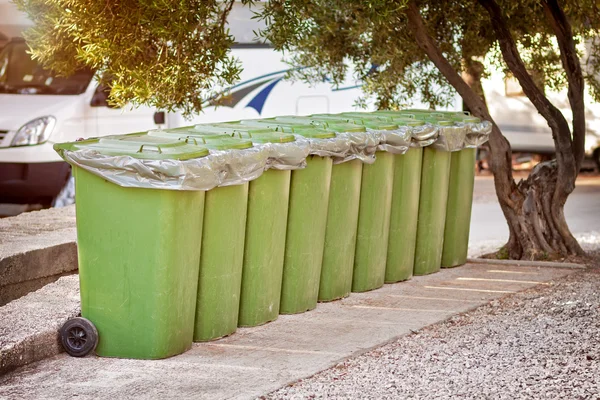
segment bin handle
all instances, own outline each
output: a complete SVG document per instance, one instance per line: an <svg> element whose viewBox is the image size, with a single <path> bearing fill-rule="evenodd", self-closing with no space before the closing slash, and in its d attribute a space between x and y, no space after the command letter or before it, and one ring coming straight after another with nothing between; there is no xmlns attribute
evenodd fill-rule
<svg viewBox="0 0 600 400"><path fill-rule="evenodd" d="M198 143L196 139L197 138L193 138L188 136L185 140L186 144L189 144L189 141L193 139L194 145L198 145Z"/></svg>
<svg viewBox="0 0 600 400"><path fill-rule="evenodd" d="M312 120L311 123L311 125L318 127L328 128L329 126L328 122L319 121L315 120Z"/></svg>
<svg viewBox="0 0 600 400"><path fill-rule="evenodd" d="M155 147L158 151L159 154L162 154L162 151L160 146L156 145L141 145L140 148L137 153L142 153L145 146L146 147Z"/></svg>

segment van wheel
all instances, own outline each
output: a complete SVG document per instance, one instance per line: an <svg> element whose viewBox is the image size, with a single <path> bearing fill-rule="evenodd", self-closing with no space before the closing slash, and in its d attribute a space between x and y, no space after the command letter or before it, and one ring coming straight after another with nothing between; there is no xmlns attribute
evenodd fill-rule
<svg viewBox="0 0 600 400"><path fill-rule="evenodd" d="M70 173L66 183L57 196L53 200L51 205L58 208L67 206L75 203L75 183L74 178L71 173Z"/></svg>
<svg viewBox="0 0 600 400"><path fill-rule="evenodd" d="M96 327L88 319L81 317L77 317L69 320L59 330L61 343L67 353L74 357L84 357L95 349L98 343L98 333Z"/></svg>

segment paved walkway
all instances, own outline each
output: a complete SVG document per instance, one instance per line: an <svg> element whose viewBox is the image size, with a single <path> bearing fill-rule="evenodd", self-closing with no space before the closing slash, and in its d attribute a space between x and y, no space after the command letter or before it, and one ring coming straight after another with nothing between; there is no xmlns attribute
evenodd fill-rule
<svg viewBox="0 0 600 400"><path fill-rule="evenodd" d="M465 266L391 285L368 293L354 294L344 300L320 305L314 311L298 315L282 316L275 322L256 328L241 329L234 335L214 342L194 345L191 351L179 356L159 361L147 361L100 358L92 356L81 359L71 358L64 354L30 365L0 378L0 399L93 399L162 398L218 399L229 398L244 399L260 396L294 381L330 367L342 360L388 342L398 337L487 303L492 300L538 285L552 285L551 281L569 274L574 270L530 267L512 267L469 264Z"/></svg>

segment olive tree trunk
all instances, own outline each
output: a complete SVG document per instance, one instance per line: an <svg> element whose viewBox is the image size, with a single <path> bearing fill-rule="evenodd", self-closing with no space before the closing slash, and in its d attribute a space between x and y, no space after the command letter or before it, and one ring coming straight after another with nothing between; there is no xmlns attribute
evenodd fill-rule
<svg viewBox="0 0 600 400"><path fill-rule="evenodd" d="M515 183L512 173L510 145L490 115L485 101L473 90L450 64L426 29L417 5L411 0L408 4L407 14L409 25L417 43L459 94L474 115L492 122L493 126L490 138L490 167L494 176L494 182L498 200L509 227L509 240L496 256L514 259L553 259L573 255L584 255L583 251L570 232L564 216L564 205L568 196L572 192L583 153L582 139L576 136L585 133L574 128L574 138L572 142L568 124L560 111L553 106L535 85L532 78L527 72L497 4L492 0L479 0L489 13L502 50L503 56L509 67L538 111L545 117L553 133L557 156L556 160L540 164L534 168L527 180ZM568 62L570 68L576 69L572 58L563 49L575 51L569 24L562 13L563 19L559 24L563 29L563 43L561 50L563 65ZM569 96L572 107L583 107L583 78L571 86L571 78L578 75L576 71L567 75L569 82ZM555 20L556 9L552 9L552 1L548 0L547 15ZM577 111L578 119L574 125L580 127L584 114ZM578 103L579 90L582 103ZM562 12L555 3L555 8ZM559 44L561 39L557 33Z"/></svg>

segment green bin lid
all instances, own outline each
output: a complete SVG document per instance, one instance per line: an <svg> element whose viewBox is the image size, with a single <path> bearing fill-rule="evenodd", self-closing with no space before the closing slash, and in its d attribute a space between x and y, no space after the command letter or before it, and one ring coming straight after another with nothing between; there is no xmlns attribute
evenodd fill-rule
<svg viewBox="0 0 600 400"><path fill-rule="evenodd" d="M262 134L267 134L277 132L273 129L258 127L254 127L246 125L241 124L238 122L232 122L230 123L224 123L208 124L196 125L196 129L201 132L226 134L232 136L238 133Z"/></svg>
<svg viewBox="0 0 600 400"><path fill-rule="evenodd" d="M477 123L481 122L480 118L464 115L448 115L453 121L467 123Z"/></svg>
<svg viewBox="0 0 600 400"><path fill-rule="evenodd" d="M102 154L111 155L126 155L140 159L168 159L185 160L193 158L203 157L209 154L207 147L191 144L187 142L176 139L162 138L150 136L144 133L138 133L134 134L108 136L97 139L93 139L86 141L74 142L72 149L89 149L97 151Z"/></svg>
<svg viewBox="0 0 600 400"><path fill-rule="evenodd" d="M311 115L316 119L329 120L342 119L348 122L371 129L382 130L393 130L398 129L398 124L393 123L388 119L383 118L379 118L374 116L363 118L362 114L360 117L354 115L360 113L354 113L352 115L348 115L344 114L328 115Z"/></svg>
<svg viewBox="0 0 600 400"><path fill-rule="evenodd" d="M436 117L439 116L443 119L450 119L454 121L460 122L471 123L478 123L482 120L476 117L474 117L467 111L447 111L412 109L406 109L402 112L408 112L412 113L425 114L429 113L431 115Z"/></svg>
<svg viewBox="0 0 600 400"><path fill-rule="evenodd" d="M400 126L413 126L411 127L417 126L421 126L425 124L425 121L415 119L406 117L394 117L393 119L392 117L392 122Z"/></svg>
<svg viewBox="0 0 600 400"><path fill-rule="evenodd" d="M205 138L205 143L202 145L212 150L230 150L235 149L240 150L249 148L253 147L252 141L244 139L238 137L220 136L222 137L211 137Z"/></svg>
<svg viewBox="0 0 600 400"><path fill-rule="evenodd" d="M335 132L318 127L304 124L282 122L271 119L270 120L264 119L266 120L242 120L240 123L251 126L260 127L268 127L284 133L294 133L309 138L324 139L333 138L336 136Z"/></svg>
<svg viewBox="0 0 600 400"><path fill-rule="evenodd" d="M451 111L430 110L426 109L404 109L401 111L405 112L422 113L432 113L448 115L470 116L470 112L466 111L455 111L449 110Z"/></svg>
<svg viewBox="0 0 600 400"><path fill-rule="evenodd" d="M328 118L320 118L292 116L284 116L275 118L276 121L314 125L339 133L348 132L362 132L367 131L363 125L358 125L353 122L339 118L332 119Z"/></svg>
<svg viewBox="0 0 600 400"><path fill-rule="evenodd" d="M166 129L158 129L149 131L147 135L166 138L171 137L186 137L190 136L199 137L208 137L231 136L225 133L215 132L201 132L195 129L195 127L182 127L184 128Z"/></svg>
<svg viewBox="0 0 600 400"><path fill-rule="evenodd" d="M293 134L280 133L278 132L270 131L267 133L261 133L241 132L241 136L242 138L251 140L254 143L260 144L269 143L285 143L294 142L295 138Z"/></svg>
<svg viewBox="0 0 600 400"><path fill-rule="evenodd" d="M425 118L424 120L434 125L443 126L450 126L454 125L454 122L450 120L446 119L429 118Z"/></svg>
<svg viewBox="0 0 600 400"><path fill-rule="evenodd" d="M239 136L241 138L250 139L254 143L286 143L295 141L295 138L293 134L283 133L273 129L258 127L254 127L247 125L240 124L239 122L233 122L231 123L224 123L201 125L202 131L208 131L223 132L231 135L232 136ZM200 130L200 125L196 127Z"/></svg>
<svg viewBox="0 0 600 400"><path fill-rule="evenodd" d="M384 120L389 120L391 116L390 115L382 114L376 114L373 112L345 112L338 114L334 114L336 115L353 118L367 119Z"/></svg>
<svg viewBox="0 0 600 400"><path fill-rule="evenodd" d="M444 117L444 114L436 111L430 110L399 110L395 111L389 110L380 110L372 113L378 115L384 115L393 117L408 118L419 119L440 117Z"/></svg>
<svg viewBox="0 0 600 400"><path fill-rule="evenodd" d="M183 140L191 143L198 144L209 149L215 150L244 149L253 147L251 141L243 139L240 137L233 137L227 134L215 134L207 133L195 130L182 130L178 132L169 132L158 130L150 132L155 136L161 138L165 138L176 137L179 141Z"/></svg>
<svg viewBox="0 0 600 400"><path fill-rule="evenodd" d="M467 118L462 118L459 120L460 122L469 123L480 123L481 121L481 119L477 117L469 117Z"/></svg>

